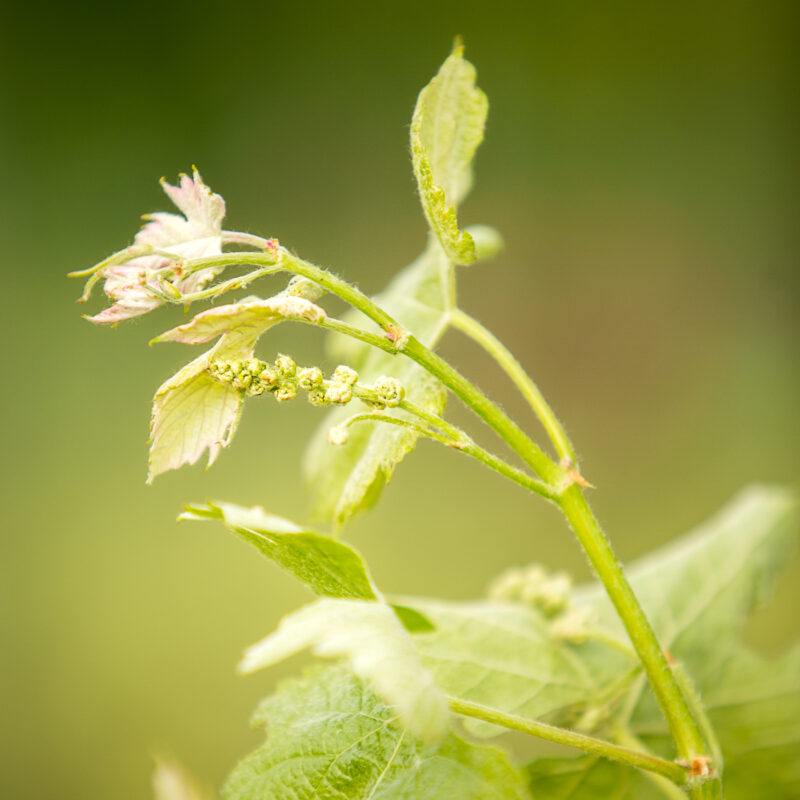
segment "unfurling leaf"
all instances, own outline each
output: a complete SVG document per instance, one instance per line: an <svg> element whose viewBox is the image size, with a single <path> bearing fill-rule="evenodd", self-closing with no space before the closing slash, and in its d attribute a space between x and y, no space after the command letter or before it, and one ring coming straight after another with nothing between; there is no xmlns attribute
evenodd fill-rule
<svg viewBox="0 0 800 800"><path fill-rule="evenodd" d="M253 800L258 797L273 800L337 800L361 798L372 800L450 800L531 800L520 774L510 766L504 754L494 748L472 745L450 732L437 744L423 744L402 728L393 709L386 706L364 683L340 668L318 670L306 679L287 681L259 707L253 722L267 727L267 741L238 765L228 780L223 793L225 800Z"/></svg>
<svg viewBox="0 0 800 800"><path fill-rule="evenodd" d="M310 588L316 594L329 597L374 600L380 595L372 581L362 556L354 549L339 540L303 529L288 520L268 514L260 508L245 508L227 503L210 503L206 506L188 507L180 519L187 520L217 519L223 521L228 528Z"/></svg>
<svg viewBox="0 0 800 800"><path fill-rule="evenodd" d="M151 418L151 440L149 481L162 472L196 462L205 450L209 451L208 466L212 464L221 449L229 444L236 429L244 398L244 391L215 379L208 370L215 361L246 361L252 357L255 345L261 334L285 319L301 319L316 322L324 317L324 311L306 299L291 295L287 290L265 300L249 298L239 303L212 308L197 315L189 322L168 331L153 341L159 342L174 341L192 344L205 343L218 336L219 340L214 347L190 363L162 385L155 394Z"/></svg>
<svg viewBox="0 0 800 800"><path fill-rule="evenodd" d="M431 82L420 92L411 122L411 144L413 165L423 209L432 230L439 240L449 259L456 264L469 264L476 259L475 243L469 233L459 230L456 209L471 187L473 157L483 138L488 102L484 93L475 86L475 69L463 56L463 48L457 47L447 59Z"/></svg>
<svg viewBox="0 0 800 800"><path fill-rule="evenodd" d="M351 413L348 409L337 409L328 413L309 445L304 462L304 470L313 498L313 511L316 518L341 525L357 512L371 506L377 499L396 466L414 447L418 438L418 432L397 426L363 424L349 428L349 442L341 447L330 447L327 436L329 430L343 422ZM432 241L424 254L398 274L375 300L428 347L434 347L447 328L452 300L452 267L437 243ZM358 369L361 382L367 384L382 376L392 376L405 388L407 398L431 413L439 414L443 411L446 397L442 384L409 359L357 344L354 348L349 342L346 347L337 346L334 354Z"/></svg>
<svg viewBox="0 0 800 800"><path fill-rule="evenodd" d="M412 637L402 625L391 607L381 602L324 598L284 617L275 632L247 650L240 666L241 671L249 672L274 664L306 648L321 656L344 656L356 675L370 683L384 702L395 707L402 723L416 737L428 742L440 740L449 727L449 711L447 702L434 683L432 674L422 666Z"/></svg>
<svg viewBox="0 0 800 800"><path fill-rule="evenodd" d="M147 313L163 303L147 289L159 289L160 280L155 271L169 267L173 261L219 255L222 251L222 222L225 215L225 204L222 197L212 192L204 183L196 169L193 176L181 175L179 186L173 186L162 180L164 190L183 215L162 212L146 215L147 222L136 236L131 250L156 249L160 254L135 256L126 260L110 263L91 276L82 300L87 299L93 285L100 279L105 279L104 292L113 301L111 306L88 319L95 323L112 324ZM219 273L221 268L206 268L183 277L178 269L170 276L171 283L163 283L167 289L177 293L192 293L202 288Z"/></svg>

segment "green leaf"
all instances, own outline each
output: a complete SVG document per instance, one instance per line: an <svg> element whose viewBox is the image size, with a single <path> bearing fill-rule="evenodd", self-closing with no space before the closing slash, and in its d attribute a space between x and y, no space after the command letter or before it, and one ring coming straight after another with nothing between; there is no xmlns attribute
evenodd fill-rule
<svg viewBox="0 0 800 800"><path fill-rule="evenodd" d="M429 798L457 798L461 800L530 800L520 774L510 766L504 754L495 749L473 745L450 733L439 743L425 745L398 726L395 712L382 703L360 680L337 668L318 671L308 678L286 682L259 707L254 723L267 725L268 737L265 744L241 762L230 777L223 792L225 800L341 800L345 798L377 800L421 800Z"/></svg>
<svg viewBox="0 0 800 800"><path fill-rule="evenodd" d="M201 506L190 506L179 518L183 520L215 519L223 521L228 528L310 588L316 594L329 597L374 600L378 598L378 593L362 557L355 549L331 537L304 530L287 520L268 514L261 507L247 508L228 503L219 502Z"/></svg>
<svg viewBox="0 0 800 800"><path fill-rule="evenodd" d="M631 565L627 573L669 653L690 668L696 689L722 750L724 791L727 800L750 800L756 797L784 800L800 797L800 644L778 659L764 659L747 650L738 640L742 623L751 609L765 598L778 571L784 566L796 536L797 504L793 493L775 488L760 487L746 490L708 522L671 545ZM561 759L538 759L529 766L532 794L547 799L608 797L635 800L654 797L651 779L618 765L588 757ZM623 720L637 737L666 758L675 754L668 728L651 692L637 684L630 689L633 708L629 719ZM609 607L596 586L575 592L585 602L592 601L601 614L605 632L621 635Z"/></svg>
<svg viewBox="0 0 800 800"><path fill-rule="evenodd" d="M550 632L549 621L538 609L521 604L494 602L451 603L403 597L400 602L424 614L432 623L435 630L415 640L423 662L434 674L437 684L448 694L533 719L543 719L559 725L573 722L584 706L597 697L601 688L590 665L602 657L630 668L631 662L622 656L595 643L572 645L553 637ZM489 736L501 733L504 729L476 720L469 720L466 724L476 735Z"/></svg>
<svg viewBox="0 0 800 800"><path fill-rule="evenodd" d="M212 464L222 448L229 444L237 427L243 401L243 394L213 379L206 369L215 357L218 345L188 364L175 375L159 387L154 397L151 418L151 443L149 461L148 483L161 473L188 464L195 464L207 448L209 452L208 467ZM231 351L231 357L248 358L252 353L252 348Z"/></svg>
<svg viewBox="0 0 800 800"><path fill-rule="evenodd" d="M439 240L449 259L455 264L469 264L476 259L475 245L470 234L459 230L456 213L457 206L469 191L472 181L472 159L483 138L488 102L484 93L475 86L476 71L463 57L463 47L457 47L444 63L435 77L419 94L411 124L411 144L413 165L423 208L431 229Z"/></svg>
<svg viewBox="0 0 800 800"><path fill-rule="evenodd" d="M703 697L709 711L709 717L718 734L725 759L725 787L727 800L749 800L756 797L764 797L773 800L792 800L800 797L800 642L793 649L777 659L763 659L743 649L728 658L717 676L704 686Z"/></svg>
<svg viewBox="0 0 800 800"><path fill-rule="evenodd" d="M379 425L360 425L352 427L347 445L335 447L328 443L327 432L352 414L352 409L340 408L328 413L309 445L304 462L304 469L311 493L314 517L340 526L356 513L373 505L396 466L415 446L418 438L417 432L399 426ZM448 326L453 294L452 267L439 246L433 241L424 254L395 277L375 300L427 346L434 347ZM361 383L369 383L379 376L393 376L404 386L407 398L432 413L439 414L443 411L446 398L443 386L413 361L372 348L359 346L355 348L338 349L336 354L358 369Z"/></svg>
<svg viewBox="0 0 800 800"><path fill-rule="evenodd" d="M532 796L539 800L651 800L655 797L661 796L641 773L623 765L592 756L573 758L539 758L527 767L530 780L529 786Z"/></svg>
<svg viewBox="0 0 800 800"><path fill-rule="evenodd" d="M396 707L399 719L416 737L428 742L440 740L448 729L450 717L447 701L435 685L431 673L422 666L415 645L416 640L404 628L391 607L381 602L324 598L285 616L275 632L247 650L239 668L244 672L250 672L276 663L308 647L319 656L345 656L356 675L369 682L384 702Z"/></svg>

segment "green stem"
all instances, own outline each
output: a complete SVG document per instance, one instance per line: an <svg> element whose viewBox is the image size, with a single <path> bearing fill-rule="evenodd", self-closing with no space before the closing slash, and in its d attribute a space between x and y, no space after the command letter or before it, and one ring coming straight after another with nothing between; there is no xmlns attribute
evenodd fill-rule
<svg viewBox="0 0 800 800"><path fill-rule="evenodd" d="M357 288L337 276L282 249L277 267L307 278L343 300L372 320L389 335L399 351L419 364L437 378L495 431L548 484L555 487L564 479L563 471L503 412L456 370L413 336L402 330L397 321ZM271 266L275 259L263 253L242 252L225 254L185 263L183 268L195 270L202 267L238 263ZM268 242L253 236L247 241L266 248Z"/></svg>
<svg viewBox="0 0 800 800"><path fill-rule="evenodd" d="M607 539L579 488L573 485L563 492L558 501L565 516L575 532L593 567L600 578L627 631L670 728L680 756L690 762L696 756L705 754L705 744L702 734L692 715L658 640Z"/></svg>
<svg viewBox="0 0 800 800"><path fill-rule="evenodd" d="M677 784L684 784L687 776L687 770L679 765L656 756L566 729L512 715L499 710L458 698L449 698L450 707L457 713L524 733L552 742L568 746L663 776Z"/></svg>
<svg viewBox="0 0 800 800"><path fill-rule="evenodd" d="M574 448L563 427L536 384L527 374L519 362L500 340L479 322L457 307L451 313L450 318L452 326L471 338L489 353L512 381L529 404L545 429L560 458L577 465Z"/></svg>
<svg viewBox="0 0 800 800"><path fill-rule="evenodd" d="M407 400L402 400L397 407L420 419L428 425L428 429L418 426L413 426L418 432L435 439L471 457L521 486L540 495L549 500L555 502L557 497L550 487L504 461L475 443L465 432L438 416ZM351 416L344 424L348 425L358 421L379 421L408 425L408 421L373 412ZM377 394L372 390L357 384L353 388L354 395L363 401L377 406L381 402ZM441 436L429 428L439 428L448 436Z"/></svg>

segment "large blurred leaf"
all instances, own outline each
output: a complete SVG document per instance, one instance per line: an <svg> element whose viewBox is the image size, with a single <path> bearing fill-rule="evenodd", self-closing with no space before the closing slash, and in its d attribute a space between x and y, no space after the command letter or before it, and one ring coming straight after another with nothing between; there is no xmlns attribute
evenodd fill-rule
<svg viewBox="0 0 800 800"><path fill-rule="evenodd" d="M572 758L539 758L528 767L530 782L529 786L532 796L539 800L648 800L660 796L654 789L653 785L639 772L623 765L592 756Z"/></svg>
<svg viewBox="0 0 800 800"><path fill-rule="evenodd" d="M403 598L401 602L421 612L433 623L435 630L415 640L424 662L433 672L438 685L449 694L530 718L545 719L559 725L574 720L578 712L587 704L598 699L606 675L632 666L631 662L615 651L593 643L571 645L551 635L549 621L538 609L520 604L492 602L455 603ZM501 728L471 719L467 725L478 735L489 736L501 733Z"/></svg>
<svg viewBox="0 0 800 800"><path fill-rule="evenodd" d="M459 230L456 213L457 206L470 189L472 181L472 159L483 138L488 102L484 93L475 86L476 71L463 57L463 48L457 47L444 63L435 77L419 94L411 124L411 144L413 165L423 209L431 227L451 261L457 264L469 264L476 259L475 245L470 234Z"/></svg>
<svg viewBox="0 0 800 800"><path fill-rule="evenodd" d="M419 435L413 431L394 425L363 424L352 427L348 443L337 448L327 442L327 431L354 412L347 407L329 412L311 442L305 457L304 468L313 499L314 516L340 526L354 514L375 502L397 463L414 448ZM453 294L452 267L439 246L432 241L424 254L400 273L375 300L386 309L408 330L427 346L434 346L447 328ZM359 348L345 350L349 364L358 368L360 382L367 384L381 375L394 376L406 388L406 397L432 413L442 413L446 399L443 387L417 364L401 356L394 356L373 348Z"/></svg>
<svg viewBox="0 0 800 800"><path fill-rule="evenodd" d="M250 672L274 664L306 648L311 648L315 655L346 658L353 672L359 677L368 681L382 701L396 708L399 719L416 737L428 742L440 740L449 727L450 716L447 702L434 683L432 674L421 663L415 644L419 637L412 638L391 607L381 602L324 598L285 616L276 631L247 650L240 666L241 671Z"/></svg>
<svg viewBox="0 0 800 800"><path fill-rule="evenodd" d="M720 741L725 760L723 778L726 800L754 800L759 797L774 800L796 800L800 795L800 646L796 648L777 660L764 660L742 649L728 658L722 670L701 687L710 718ZM647 800L654 796L653 778L621 765L590 756L573 758L537 759L528 766L531 792L539 800L610 798L617 800ZM660 737L666 744L668 731L657 710L650 706L651 719L637 718L632 727L652 745Z"/></svg>
<svg viewBox="0 0 800 800"><path fill-rule="evenodd" d="M317 594L330 597L372 600L377 599L377 592L361 555L353 548L331 537L304 530L288 520L268 514L262 508L244 508L233 504L220 502L188 507L180 518L184 520L216 519L223 521L229 529L306 585Z"/></svg>
<svg viewBox="0 0 800 800"><path fill-rule="evenodd" d="M757 797L784 800L800 797L800 645L779 659L765 660L748 651L739 641L740 626L753 607L766 596L779 569L787 564L787 556L796 537L797 503L793 493L778 488L749 488L705 524L669 546L633 564L627 572L661 640L673 657L688 666L699 696L717 735L724 759L724 787L727 800L751 800ZM538 759L530 765L532 793L544 799L611 797L629 800L652 797L654 789L649 780L627 768L584 757L575 759ZM630 718L621 720L646 744L667 758L675 755L668 728L651 692L632 683ZM582 602L591 602L599 610L605 631L624 638L610 606L597 586L577 592Z"/></svg>
<svg viewBox="0 0 800 800"><path fill-rule="evenodd" d="M287 682L260 706L254 722L267 725L268 737L265 744L241 762L230 777L224 791L225 800L342 800L349 797L375 800L421 800L425 798L457 798L461 800L524 800L529 797L522 779L499 750L469 744L452 733L436 745L424 745L397 726L395 713L381 702L361 681L337 668L317 672L310 678Z"/></svg>
<svg viewBox="0 0 800 800"><path fill-rule="evenodd" d="M704 672L714 672L738 638L741 625L751 611L767 594L778 571L784 566L796 540L798 507L795 495L787 490L770 487L752 487L742 492L708 521L675 542L632 564L627 570L628 576L663 646L683 661L693 678L699 682ZM600 586L596 585L578 594L579 600L591 603L601 616L600 625L623 642L627 640L616 614Z"/></svg>

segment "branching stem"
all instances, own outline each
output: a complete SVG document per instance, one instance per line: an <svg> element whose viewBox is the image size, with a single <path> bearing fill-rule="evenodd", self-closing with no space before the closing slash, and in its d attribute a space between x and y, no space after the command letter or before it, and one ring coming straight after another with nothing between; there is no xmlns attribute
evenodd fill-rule
<svg viewBox="0 0 800 800"><path fill-rule="evenodd" d="M514 730L552 742L568 746L663 776L675 784L682 785L686 782L688 770L680 765L639 750L628 748L597 738L537 721L527 719L492 708L465 700L451 697L449 700L451 708L457 713Z"/></svg>
<svg viewBox="0 0 800 800"><path fill-rule="evenodd" d="M472 339L487 351L509 377L529 404L543 426L561 459L567 459L577 467L577 461L574 449L563 427L538 387L511 352L483 325L460 309L456 308L450 314L451 325Z"/></svg>

